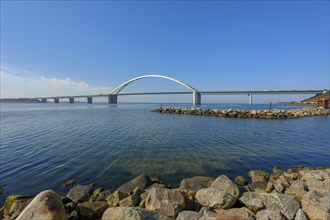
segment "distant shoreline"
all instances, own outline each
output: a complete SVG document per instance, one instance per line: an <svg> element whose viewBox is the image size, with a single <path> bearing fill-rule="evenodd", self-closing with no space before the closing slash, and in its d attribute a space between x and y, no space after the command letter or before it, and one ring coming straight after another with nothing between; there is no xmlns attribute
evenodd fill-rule
<svg viewBox="0 0 330 220"><path fill-rule="evenodd" d="M8 103L6 102L17 103L41 103L41 101L37 99L21 98L3 98L5 99L0 99L0 102L4 102Z"/></svg>

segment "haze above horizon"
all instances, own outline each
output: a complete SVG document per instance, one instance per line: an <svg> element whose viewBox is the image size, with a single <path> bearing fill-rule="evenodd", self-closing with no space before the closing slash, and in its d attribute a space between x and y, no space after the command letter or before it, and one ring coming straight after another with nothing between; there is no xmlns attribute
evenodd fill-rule
<svg viewBox="0 0 330 220"><path fill-rule="evenodd" d="M147 1L1 1L1 98L73 95L109 93L113 88L130 79L141 75L156 74L168 76L184 82L200 90L288 90L329 89L329 1ZM286 98L304 98L298 96ZM281 96L280 101L287 101Z"/></svg>

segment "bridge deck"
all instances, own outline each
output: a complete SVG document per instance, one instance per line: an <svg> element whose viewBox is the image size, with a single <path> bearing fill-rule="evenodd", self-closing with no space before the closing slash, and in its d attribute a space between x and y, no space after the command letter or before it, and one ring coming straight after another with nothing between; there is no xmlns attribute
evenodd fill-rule
<svg viewBox="0 0 330 220"><path fill-rule="evenodd" d="M250 91L246 90L244 91L200 91L198 92L202 95L249 95L247 94L259 95L263 94L266 95L287 94L313 94L322 93L325 91L323 90L252 90ZM185 94L191 94L193 93L189 91L187 92L155 92L133 93L121 93L117 94L120 96L137 95L158 95ZM111 94L99 94L97 95L89 95L67 96L61 96L41 97L37 97L34 99L53 99L57 98L61 99L66 98L76 98L97 97L107 97Z"/></svg>

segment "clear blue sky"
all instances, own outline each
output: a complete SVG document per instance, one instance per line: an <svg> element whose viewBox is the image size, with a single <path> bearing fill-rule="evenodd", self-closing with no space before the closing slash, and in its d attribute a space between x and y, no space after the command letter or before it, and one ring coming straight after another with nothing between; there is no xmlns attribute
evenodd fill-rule
<svg viewBox="0 0 330 220"><path fill-rule="evenodd" d="M27 96L37 93L33 88L42 90L42 81L53 83L54 87L49 86L50 90L58 85L63 87L62 91L74 93L105 90L113 88L123 82L139 75L152 74L166 75L183 81L201 90L242 90L329 89L329 1L171 1L167 2L135 1L1 1L1 75L2 97ZM23 82L29 82L31 87L26 86L20 90ZM72 88L65 91L65 85Z"/></svg>

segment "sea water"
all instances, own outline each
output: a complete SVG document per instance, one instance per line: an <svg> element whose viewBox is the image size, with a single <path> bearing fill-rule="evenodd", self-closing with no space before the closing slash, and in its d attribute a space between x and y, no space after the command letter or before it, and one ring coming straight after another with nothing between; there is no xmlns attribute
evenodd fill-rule
<svg viewBox="0 0 330 220"><path fill-rule="evenodd" d="M238 175L245 175L250 169L264 169L270 172L274 165L287 169L298 165L311 166L329 166L330 148L329 116L312 117L295 119L277 120L228 118L223 117L163 114L150 112L161 104L123 104L111 105L104 103L73 103L43 103L1 103L0 185L6 190L0 197L0 204L10 193L24 193L33 195L45 189L51 189L64 194L65 190L60 189L61 184L74 177L81 184L95 183L105 188L114 189L139 174L143 173L160 178L166 183L177 187L181 179L199 175L218 177L222 173L232 178ZM268 109L268 105L256 104L251 106L244 104L203 104L200 108L219 109ZM301 108L295 106L273 105L273 108L282 109ZM175 104L179 107L193 107L187 104Z"/></svg>

